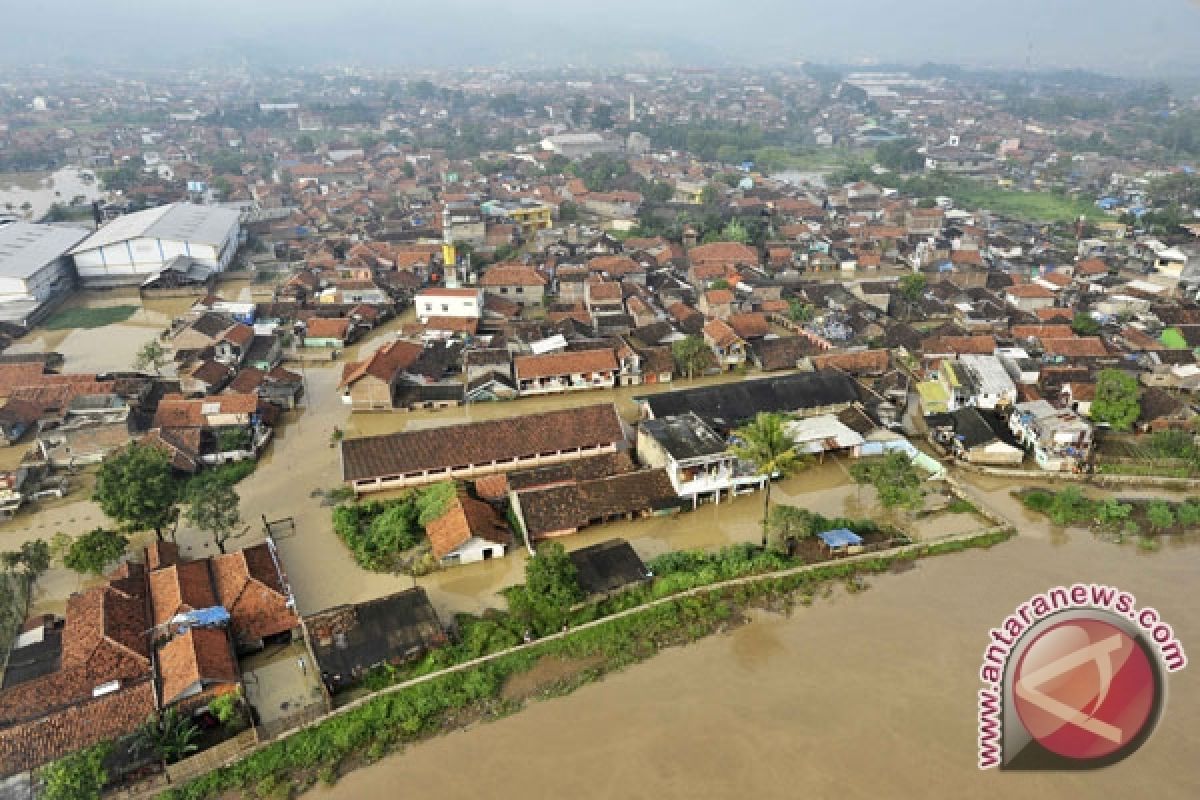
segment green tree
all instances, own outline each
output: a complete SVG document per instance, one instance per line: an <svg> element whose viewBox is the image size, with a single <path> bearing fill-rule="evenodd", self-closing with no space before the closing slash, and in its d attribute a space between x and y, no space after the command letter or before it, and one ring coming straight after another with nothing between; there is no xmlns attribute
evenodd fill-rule
<svg viewBox="0 0 1200 800"><path fill-rule="evenodd" d="M423 528L446 513L447 509L456 496L457 489L453 481L444 481L432 485L421 490L417 493L415 503L418 514L418 523Z"/></svg>
<svg viewBox="0 0 1200 800"><path fill-rule="evenodd" d="M1071 325L1073 331L1080 336L1094 336L1100 333L1100 324L1090 314L1083 312L1077 312L1074 316Z"/></svg>
<svg viewBox="0 0 1200 800"><path fill-rule="evenodd" d="M905 302L906 315L911 315L912 308L923 298L927 283L927 277L921 273L909 273L902 276L897 283L900 293Z"/></svg>
<svg viewBox="0 0 1200 800"><path fill-rule="evenodd" d="M121 533L97 527L91 531L75 539L68 549L64 557L64 565L77 573L101 575L107 566L118 560L125 552L129 541L127 537Z"/></svg>
<svg viewBox="0 0 1200 800"><path fill-rule="evenodd" d="M312 153L316 148L316 144L313 137L308 134L301 134L295 141L295 149L300 153Z"/></svg>
<svg viewBox="0 0 1200 800"><path fill-rule="evenodd" d="M1200 523L1200 503L1191 500L1181 503L1176 510L1176 517L1180 525L1187 527L1194 527Z"/></svg>
<svg viewBox="0 0 1200 800"><path fill-rule="evenodd" d="M922 480L919 472L905 452L891 451L881 458L863 459L850 466L851 477L860 485L869 485L875 488L881 504L886 508L902 507L912 510L920 508L923 502Z"/></svg>
<svg viewBox="0 0 1200 800"><path fill-rule="evenodd" d="M1114 369L1105 369L1097 376L1095 396L1091 406L1090 415L1095 422L1109 424L1114 430L1123 431L1129 430L1140 415L1139 392L1137 381L1134 377L1120 370Z"/></svg>
<svg viewBox="0 0 1200 800"><path fill-rule="evenodd" d="M805 303L797 298L793 297L787 300L789 308L787 314L789 320L796 323L805 323L810 321L815 317L816 311L815 307L810 304Z"/></svg>
<svg viewBox="0 0 1200 800"><path fill-rule="evenodd" d="M39 795L40 800L97 800L108 781L108 774L104 764L105 759L111 751L111 743L102 743L67 756L40 769L39 776L42 783L42 790Z"/></svg>
<svg viewBox="0 0 1200 800"><path fill-rule="evenodd" d="M1046 512L1052 521L1057 525L1063 526L1088 522L1095 516L1097 504L1085 496L1081 489L1074 486L1068 486L1055 494Z"/></svg>
<svg viewBox="0 0 1200 800"><path fill-rule="evenodd" d="M168 454L158 447L135 443L106 459L99 470L93 497L106 515L133 530L153 530L160 541L164 539L164 529L177 519L177 503L180 498L180 483L173 474Z"/></svg>
<svg viewBox="0 0 1200 800"><path fill-rule="evenodd" d="M24 542L18 550L0 554L0 560L6 569L13 570L20 569L27 580L31 583L47 571L51 562L51 553L50 546L45 540L38 539Z"/></svg>
<svg viewBox="0 0 1200 800"><path fill-rule="evenodd" d="M710 368L715 362L715 357L711 349L701 336L695 335L690 335L672 344L672 355L678 372L690 379Z"/></svg>
<svg viewBox="0 0 1200 800"><path fill-rule="evenodd" d="M242 521L240 515L240 497L229 482L221 478L217 473L206 472L201 474L189 484L187 496L188 507L185 515L188 522L209 535L221 553L226 553L226 542L242 534L236 531Z"/></svg>
<svg viewBox="0 0 1200 800"><path fill-rule="evenodd" d="M164 765L176 762L198 749L195 741L199 736L200 730L190 719L180 714L177 709L172 707L157 715L153 714L134 732L133 746L134 752L151 754Z"/></svg>
<svg viewBox="0 0 1200 800"><path fill-rule="evenodd" d="M1163 500L1153 500L1147 505L1146 512L1146 518L1152 529L1159 531L1165 530L1175 524L1176 518L1169 504Z"/></svg>
<svg viewBox="0 0 1200 800"><path fill-rule="evenodd" d="M169 360L166 351L158 339L151 339L136 354L133 364L134 370L143 371L152 367L156 375L161 375L161 368L167 364Z"/></svg>
<svg viewBox="0 0 1200 800"><path fill-rule="evenodd" d="M809 538L817 533L814 526L814 515L806 509L791 506L779 505L769 511L768 518L768 530L772 543L777 550L781 552L785 551L789 540L797 540Z"/></svg>
<svg viewBox="0 0 1200 800"><path fill-rule="evenodd" d="M737 457L754 465L760 475L765 476L764 499L761 523L762 529L762 547L767 547L771 489L773 478L785 478L803 464L802 458L797 452L785 429L786 417L781 414L761 412L751 422L735 431L737 443L732 450Z"/></svg>
<svg viewBox="0 0 1200 800"><path fill-rule="evenodd" d="M568 619L569 610L585 596L579 585L576 568L561 543L553 542L542 546L526 561L524 586L515 587L509 593L510 609L516 617L520 619L539 635L545 635L562 629Z"/></svg>

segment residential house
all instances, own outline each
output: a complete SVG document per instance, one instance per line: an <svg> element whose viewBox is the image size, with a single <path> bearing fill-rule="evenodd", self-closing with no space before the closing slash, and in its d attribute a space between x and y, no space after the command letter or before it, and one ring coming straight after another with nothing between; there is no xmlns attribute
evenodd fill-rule
<svg viewBox="0 0 1200 800"><path fill-rule="evenodd" d="M1052 307L1055 299L1055 293L1046 287L1036 283L1011 285L1003 290L1004 298L1009 305L1021 311L1031 312Z"/></svg>
<svg viewBox="0 0 1200 800"><path fill-rule="evenodd" d="M514 362L514 372L518 390L521 395L545 394L588 389L613 388L616 384L621 367L613 350L606 348L593 350L572 351L515 357Z"/></svg>
<svg viewBox="0 0 1200 800"><path fill-rule="evenodd" d="M351 320L344 318L311 317L305 322L302 343L304 347L344 348L349 341L351 330Z"/></svg>
<svg viewBox="0 0 1200 800"><path fill-rule="evenodd" d="M649 467L664 469L678 497L691 501L693 508L709 499L719 504L723 496L731 497L741 492L762 488L765 480L752 465L740 463L727 442L696 414L686 412L679 415L644 420L639 424L636 447L639 461Z"/></svg>
<svg viewBox="0 0 1200 800"><path fill-rule="evenodd" d="M703 338L713 352L719 367L724 370L732 370L742 366L747 360L747 342L739 336L730 325L719 319L708 320L703 329Z"/></svg>
<svg viewBox="0 0 1200 800"><path fill-rule="evenodd" d="M497 296L514 302L521 307L529 306L540 307L544 301L544 292L547 281L535 268L521 265L499 264L489 268L483 275L480 284L486 296Z"/></svg>
<svg viewBox="0 0 1200 800"><path fill-rule="evenodd" d="M354 411L375 410L391 410L394 404L396 389L403 372L415 364L422 354L423 346L402 340L396 340L382 346L364 360L346 363L343 367L343 374L339 386L343 402L351 406Z"/></svg>
<svg viewBox="0 0 1200 800"><path fill-rule="evenodd" d="M478 320L482 316L484 304L484 288L430 288L419 292L414 300L418 321L425 326L432 319L453 319Z"/></svg>
<svg viewBox="0 0 1200 800"><path fill-rule="evenodd" d="M1068 409L1057 409L1045 400L1040 399L1016 404L1009 418L1010 430L1020 444L1033 453L1039 466L1047 471L1077 471L1088 460L1093 442L1093 427L1075 412Z"/></svg>
<svg viewBox="0 0 1200 800"><path fill-rule="evenodd" d="M471 497L461 490L448 505L444 513L426 525L426 534L430 542L433 556L443 565L471 563L503 556L512 542L512 533L507 523L491 505Z"/></svg>
<svg viewBox="0 0 1200 800"><path fill-rule="evenodd" d="M1024 459L1025 452L1012 441L1012 435L1001 418L989 412L982 412L971 405L948 413L926 417L926 423L935 442L945 447L958 459L980 466L1019 467Z"/></svg>

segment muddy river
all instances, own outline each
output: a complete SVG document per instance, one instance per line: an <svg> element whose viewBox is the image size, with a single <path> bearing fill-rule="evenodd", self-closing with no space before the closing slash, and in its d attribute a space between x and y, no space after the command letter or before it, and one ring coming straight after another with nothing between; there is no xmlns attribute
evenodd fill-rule
<svg viewBox="0 0 1200 800"><path fill-rule="evenodd" d="M1112 583L1134 592L1142 603L1155 605L1195 653L1200 646L1200 623L1191 589L1200 575L1200 545L1180 543L1153 554L1105 543L1085 534L1033 529L1000 548L927 560L905 574L872 578L867 592L851 596L840 592L788 617L763 615L732 633L670 651L563 698L538 703L509 718L425 742L306 795L323 800L395 797L402 786L404 795L458 798L494 797L757 798L1075 798L1089 796L1188 798L1200 797L1199 732L1194 722L1200 710L1200 672L1194 666L1170 678L1168 707L1155 734L1134 757L1102 771L1086 773L980 773L975 767L975 678L987 630L1027 597L1052 585L1083 579Z"/></svg>

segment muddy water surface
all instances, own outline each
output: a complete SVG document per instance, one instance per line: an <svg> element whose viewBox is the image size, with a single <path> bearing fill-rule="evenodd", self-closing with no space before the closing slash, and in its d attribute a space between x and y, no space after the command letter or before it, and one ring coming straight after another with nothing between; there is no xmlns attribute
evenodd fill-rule
<svg viewBox="0 0 1200 800"><path fill-rule="evenodd" d="M665 653L564 698L538 703L508 719L431 740L342 778L336 786L311 793L322 800L393 797L402 785L406 794L444 798L516 797L645 798L1029 798L1070 800L1088 796L1188 798L1200 797L1200 731L1193 722L1200 711L1200 671L1193 667L1170 678L1168 707L1156 733L1140 752L1121 764L1094 773L980 773L975 766L975 677L987 631L1028 596L1056 584L1083 579L1117 584L1157 607L1195 653L1200 646L1200 622L1191 588L1200 574L1200 546L1180 545L1149 554L1071 533L1057 544L1046 535L1023 537L998 548L930 559L905 574L871 578L869 591L852 596L839 593L787 618L764 614L737 631Z"/></svg>

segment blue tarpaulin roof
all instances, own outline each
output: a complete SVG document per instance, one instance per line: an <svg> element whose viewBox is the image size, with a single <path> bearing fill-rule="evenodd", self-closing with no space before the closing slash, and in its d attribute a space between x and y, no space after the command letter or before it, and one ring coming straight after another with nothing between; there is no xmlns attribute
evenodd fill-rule
<svg viewBox="0 0 1200 800"><path fill-rule="evenodd" d="M839 528L818 534L825 545L831 548L840 548L850 546L862 545L863 540L858 535L846 528Z"/></svg>
<svg viewBox="0 0 1200 800"><path fill-rule="evenodd" d="M185 612L179 615L176 619L190 626L201 627L213 627L227 624L230 618L229 612L223 606L216 606L207 608Z"/></svg>

